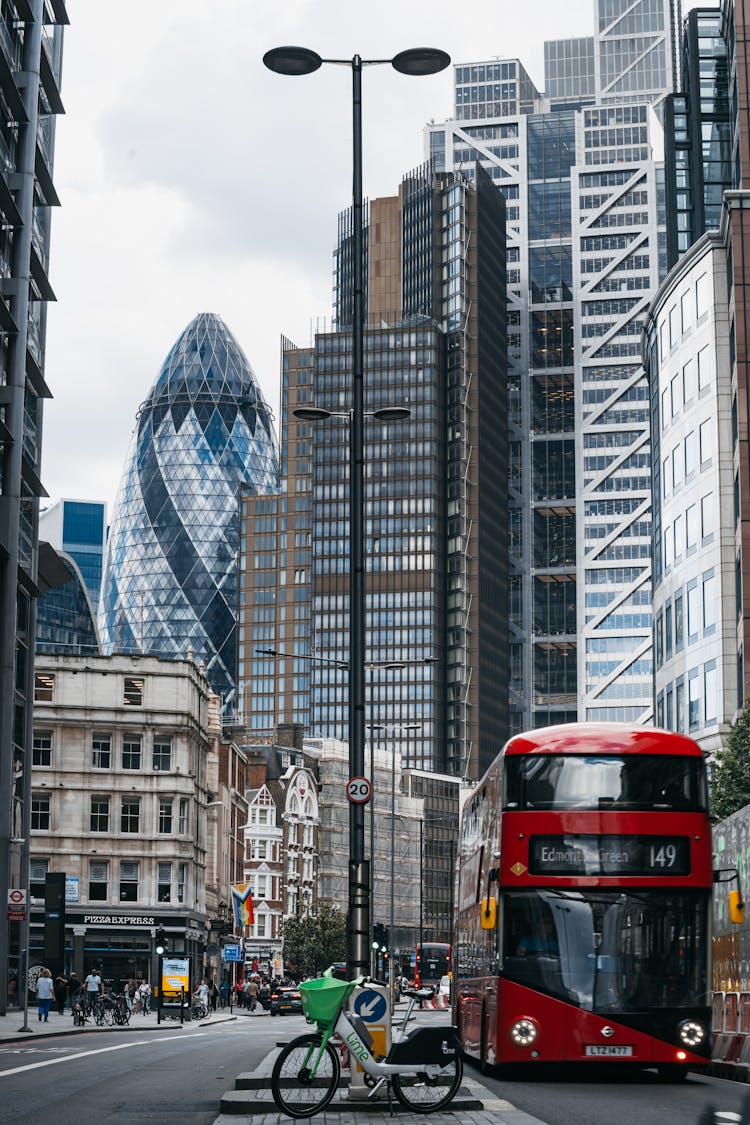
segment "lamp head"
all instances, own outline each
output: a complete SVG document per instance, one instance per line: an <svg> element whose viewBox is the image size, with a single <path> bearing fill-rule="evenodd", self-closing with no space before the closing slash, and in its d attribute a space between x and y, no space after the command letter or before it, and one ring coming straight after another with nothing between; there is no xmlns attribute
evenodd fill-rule
<svg viewBox="0 0 750 1125"><path fill-rule="evenodd" d="M430 48L412 48L398 53L391 61L393 66L398 72L413 76L423 76L437 73L447 68L451 60L449 55L442 50Z"/></svg>
<svg viewBox="0 0 750 1125"><path fill-rule="evenodd" d="M327 419L333 416L331 411L321 407L309 406L302 406L292 409L293 416L301 420L319 421Z"/></svg>
<svg viewBox="0 0 750 1125"><path fill-rule="evenodd" d="M293 76L303 76L314 72L322 65L322 59L317 53L304 47L282 46L267 51L263 57L264 66L278 74Z"/></svg>

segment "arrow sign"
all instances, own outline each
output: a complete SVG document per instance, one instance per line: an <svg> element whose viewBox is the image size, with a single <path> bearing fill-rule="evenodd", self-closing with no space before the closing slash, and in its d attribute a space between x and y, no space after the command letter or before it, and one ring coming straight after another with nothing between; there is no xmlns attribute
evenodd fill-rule
<svg viewBox="0 0 750 1125"><path fill-rule="evenodd" d="M366 989L356 997L354 1004L355 1013L361 1017L365 1022L378 1022L385 1016L387 1008L386 996L371 989Z"/></svg>

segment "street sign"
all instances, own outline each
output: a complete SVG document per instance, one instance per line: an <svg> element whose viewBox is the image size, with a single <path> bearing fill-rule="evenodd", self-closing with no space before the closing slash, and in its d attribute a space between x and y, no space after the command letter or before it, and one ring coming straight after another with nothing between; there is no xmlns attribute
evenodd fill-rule
<svg viewBox="0 0 750 1125"><path fill-rule="evenodd" d="M369 780L364 777L351 777L347 783L346 789L347 797L350 803L361 804L367 803L370 799L372 794L372 786Z"/></svg>
<svg viewBox="0 0 750 1125"><path fill-rule="evenodd" d="M7 915L8 921L25 921L27 908L28 894L25 889L13 888L9 888L7 894Z"/></svg>
<svg viewBox="0 0 750 1125"><path fill-rule="evenodd" d="M243 957L242 949L241 945L231 945L229 944L224 946L223 951L223 960L226 962L243 962Z"/></svg>
<svg viewBox="0 0 750 1125"><path fill-rule="evenodd" d="M354 1005L355 1013L361 1017L365 1023L375 1023L381 1021L386 1014L387 1006L387 1000L384 994L373 989L365 989L355 998Z"/></svg>

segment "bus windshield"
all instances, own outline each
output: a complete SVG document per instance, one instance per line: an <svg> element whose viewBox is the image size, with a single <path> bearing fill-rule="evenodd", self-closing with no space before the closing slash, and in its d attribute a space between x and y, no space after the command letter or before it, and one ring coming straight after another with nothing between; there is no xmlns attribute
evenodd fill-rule
<svg viewBox="0 0 750 1125"><path fill-rule="evenodd" d="M676 1007L704 1005L707 1001L708 891L677 891L672 888L667 891L543 891L506 892L502 898L503 920L503 976L591 1011L615 1014Z"/></svg>
<svg viewBox="0 0 750 1125"><path fill-rule="evenodd" d="M698 758L661 755L507 755L504 762L504 809L565 809L598 810L609 808L621 810L707 811L707 797L703 762Z"/></svg>

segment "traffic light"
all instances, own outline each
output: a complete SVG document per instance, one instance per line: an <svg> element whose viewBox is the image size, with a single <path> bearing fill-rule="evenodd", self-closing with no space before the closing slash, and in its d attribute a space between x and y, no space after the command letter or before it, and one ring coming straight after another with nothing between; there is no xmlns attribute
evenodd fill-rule
<svg viewBox="0 0 750 1125"><path fill-rule="evenodd" d="M158 956L163 956L167 951L167 935L163 926L159 926L156 931L155 938L155 951Z"/></svg>
<svg viewBox="0 0 750 1125"><path fill-rule="evenodd" d="M379 923L375 923L373 927L373 946L381 950L388 949L389 937L388 927Z"/></svg>

